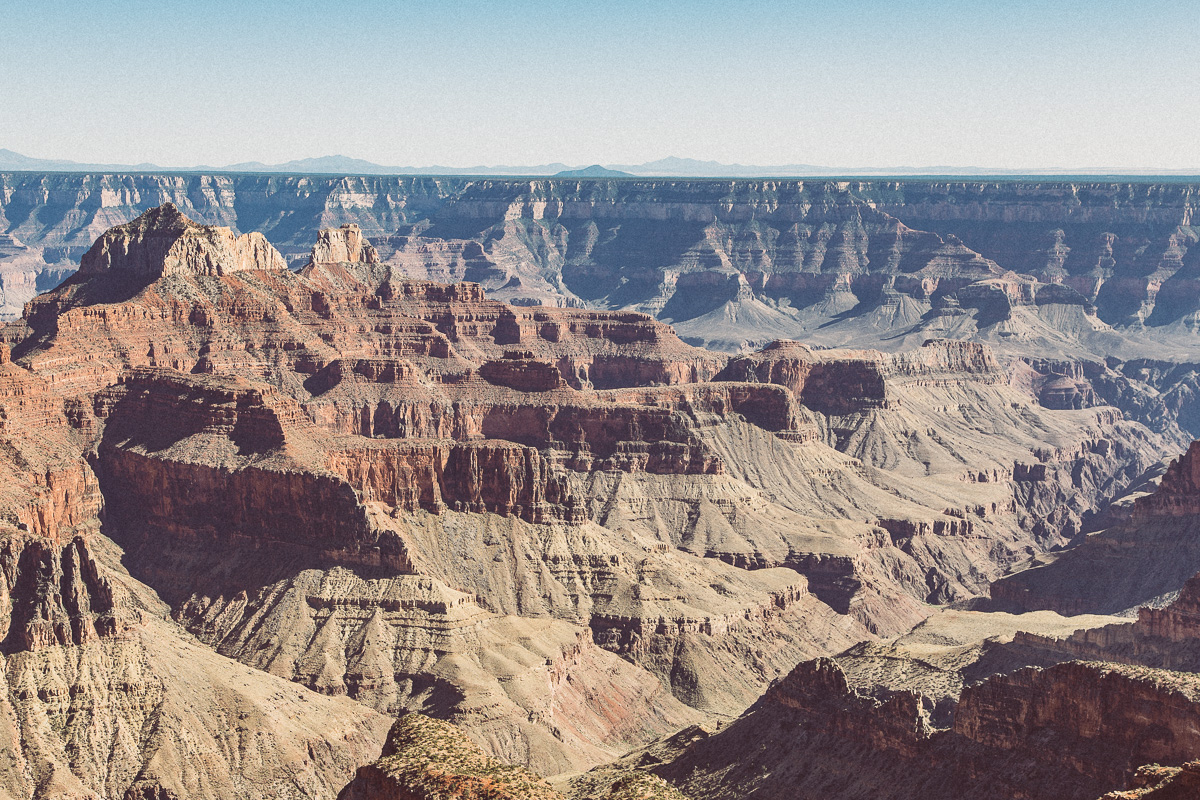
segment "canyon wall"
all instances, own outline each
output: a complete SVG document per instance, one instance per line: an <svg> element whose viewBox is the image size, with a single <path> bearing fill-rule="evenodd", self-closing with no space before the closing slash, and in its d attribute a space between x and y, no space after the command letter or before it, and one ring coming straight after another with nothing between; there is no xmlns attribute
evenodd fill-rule
<svg viewBox="0 0 1200 800"><path fill-rule="evenodd" d="M1143 606L1160 606L1172 601L1193 575L1200 571L1200 550L1197 546L1198 511L1197 494L1197 463L1200 459L1200 443L1193 443L1184 454L1172 461L1161 476L1158 486L1134 499L1127 516L1113 526L1082 539L1077 546L1059 554L1036 556L1015 566L1011 574L992 585L991 592L995 607L1007 609L1050 609L1069 614L1132 612Z"/></svg>
<svg viewBox="0 0 1200 800"><path fill-rule="evenodd" d="M378 752L388 725L385 717L343 698L308 697L302 687L245 667L204 647L165 619L169 611L150 588L134 580L120 564L120 553L101 531L105 507L104 486L85 457L95 430L86 409L58 393L46 379L11 361L7 347L0 347L0 630L0 715L6 721L0 736L0 793L10 797L163 798L207 798L333 796L351 777L355 768Z"/></svg>
<svg viewBox="0 0 1200 800"><path fill-rule="evenodd" d="M0 177L0 226L9 240L2 254L6 313L12 318L34 290L53 286L105 230L168 201L198 221L263 234L292 264L302 265L319 230L352 224L374 244L372 259L404 278L478 282L495 298L511 303L636 309L674 323L691 340L734 349L802 335L827 344L889 340L897 346L928 335L976 336L1003 345L1018 342L1025 351L1092 353L1155 357L1155 345L1113 331L1151 330L1182 352L1195 352L1195 312L1200 309L1195 220L1195 184L1043 181L616 180L317 176L4 173Z"/></svg>
<svg viewBox="0 0 1200 800"><path fill-rule="evenodd" d="M529 306L495 301L478 282L440 283L416 276L358 222L322 230L298 271L261 235L195 222L170 203L99 235L76 275L28 303L22 321L5 327L0 355L0 451L4 653L18 660L26 684L70 692L74 681L37 677L38 659L86 651L89 659L143 659L155 706L171 709L193 679L213 694L247 674L245 700L282 693L288 713L311 694L313 713L263 719L238 730L283 730L352 707L330 737L291 736L307 748L263 751L269 771L183 789L158 741L120 747L122 772L99 789L98 763L123 735L117 727L94 733L92 755L78 757L55 728L20 751L109 797L130 790L189 796L271 795L292 774L305 783L300 796L329 797L349 765L372 761L385 716L419 712L456 722L485 752L547 774L576 773L709 718L731 718L756 701L810 718L814 741L844 741L874 726L869 745L902 761L948 737L947 695L930 698L915 688L879 696L839 679L838 664L800 662L908 631L942 604L977 599L1008 566L1077 542L1089 519L1154 465L1173 439L1092 401L1052 409L1011 376L1006 363L987 342L929 338L902 352L827 350L786 341L734 358L691 346L646 310ZM426 199L540 224L567 208L554 199L498 206L507 185L479 185L480 198ZM912 247L939 251L930 269L991 268L955 244L921 234ZM667 221L706 219L680 186ZM608 208L596 198L587 213L617 220L639 206L626 198ZM24 798L49 767L25 770L12 792ZM205 712L194 725L219 732L223 717ZM802 218L820 192L779 213ZM196 666L175 682L181 652ZM756 215L757 201L722 214ZM174 709L161 720L189 731ZM1020 300L1022 288L989 288ZM830 199L819 213L843 214Z"/></svg>
<svg viewBox="0 0 1200 800"><path fill-rule="evenodd" d="M651 767L696 798L817 798L822 797L961 798L1042 800L1097 797L1108 789L1124 785L1144 763L1180 766L1194 757L1200 706L1195 675L1111 664L1072 662L995 676L963 690L948 727L931 722L933 701L919 692L878 690L873 693L849 685L840 667L829 659L801 664L737 721L697 740L664 765Z"/></svg>

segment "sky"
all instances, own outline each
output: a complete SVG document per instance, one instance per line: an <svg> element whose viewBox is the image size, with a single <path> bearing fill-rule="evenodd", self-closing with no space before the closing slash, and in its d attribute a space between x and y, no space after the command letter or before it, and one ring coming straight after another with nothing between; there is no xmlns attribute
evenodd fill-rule
<svg viewBox="0 0 1200 800"><path fill-rule="evenodd" d="M106 163L150 162L166 166L221 165L342 154L390 166L635 164L670 156L755 165L806 164L839 167L943 166L998 168L1192 169L1200 166L1200 14L1191 2L1024 0L761 2L746 0L545 2L516 0L174 2L0 0L0 146L29 156Z"/></svg>

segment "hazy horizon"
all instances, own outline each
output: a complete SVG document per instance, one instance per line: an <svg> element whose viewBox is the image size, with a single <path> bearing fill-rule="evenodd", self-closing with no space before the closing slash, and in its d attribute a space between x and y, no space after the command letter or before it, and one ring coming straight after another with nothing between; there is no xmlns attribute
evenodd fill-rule
<svg viewBox="0 0 1200 800"><path fill-rule="evenodd" d="M217 1L205 12L142 2L10 4L0 36L0 73L9 78L6 112L0 120L0 146L33 158L172 167L282 162L338 154L391 167L526 165L636 165L668 156L758 166L802 164L849 170L944 167L954 169L1154 172L1197 169L1195 131L1200 121L1200 85L1187 80L1200 44L1200 20L1182 5L1148 1L1133 9L1114 2L959 2L662 3L602 2L583 7L549 2L346 3L334 14L321 4L270 1L247 6Z"/></svg>
<svg viewBox="0 0 1200 800"><path fill-rule="evenodd" d="M341 154L288 160L280 163L238 162L230 164L174 165L141 161L130 164L92 163L61 159L37 159L0 147L0 171L18 171L85 172L110 171L191 173L200 172L388 175L529 177L552 177L579 172L598 167L604 172L620 170L597 176L639 178L651 177L740 178L805 178L856 177L869 178L984 177L1002 179L1017 179L1025 177L1146 177L1169 179L1200 177L1200 167L1171 169L1113 169L1101 167L1023 169L944 165L896 165L889 167L833 167L826 165L801 165L729 164L670 156L636 165L566 164L559 162L518 165L381 165ZM33 164L17 163L27 159Z"/></svg>

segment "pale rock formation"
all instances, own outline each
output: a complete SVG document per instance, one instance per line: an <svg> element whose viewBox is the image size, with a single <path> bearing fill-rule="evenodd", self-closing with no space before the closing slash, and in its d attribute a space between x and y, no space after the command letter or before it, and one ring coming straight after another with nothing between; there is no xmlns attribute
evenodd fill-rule
<svg viewBox="0 0 1200 800"><path fill-rule="evenodd" d="M229 228L200 226L186 217L170 202L149 211L127 224L107 231L81 259L80 275L93 275L111 271L148 280L178 274L221 276L244 270L286 270L286 262L261 233L254 232L236 236Z"/></svg>
<svg viewBox="0 0 1200 800"><path fill-rule="evenodd" d="M310 262L314 264L349 262L367 264L379 264L379 257L374 247L366 240L358 224L348 223L336 229L331 228L323 229L317 234L317 241L312 250Z"/></svg>

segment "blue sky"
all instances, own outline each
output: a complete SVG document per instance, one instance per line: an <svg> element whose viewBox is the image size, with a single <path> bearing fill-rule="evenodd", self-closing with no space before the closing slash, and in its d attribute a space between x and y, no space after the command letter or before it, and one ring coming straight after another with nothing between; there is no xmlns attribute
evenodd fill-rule
<svg viewBox="0 0 1200 800"><path fill-rule="evenodd" d="M41 158L182 165L284 160L337 153L391 165L639 163L669 155L754 164L805 163L840 167L934 165L1010 168L1091 167L1167 169L1200 167L1200 11L1187 2L866 2L562 2L446 0L442 2L214 2L0 2L0 146Z"/></svg>

